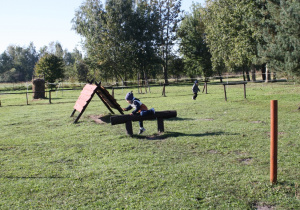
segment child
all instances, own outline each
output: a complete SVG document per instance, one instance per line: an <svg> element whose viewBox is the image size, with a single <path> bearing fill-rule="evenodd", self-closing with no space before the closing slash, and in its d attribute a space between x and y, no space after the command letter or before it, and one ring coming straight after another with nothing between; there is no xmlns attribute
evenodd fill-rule
<svg viewBox="0 0 300 210"><path fill-rule="evenodd" d="M198 82L196 79L192 88L194 94L192 98L194 100L196 100L197 96L197 93L201 91L200 90L198 86Z"/></svg>
<svg viewBox="0 0 300 210"><path fill-rule="evenodd" d="M151 108L149 111L148 109L145 104L144 104L138 99L134 97L132 92L130 92L126 94L125 99L130 105L127 107L122 109L125 111L131 110L133 107L134 109L131 114L132 115L138 115L145 116L151 114L155 114L155 112L154 108ZM140 129L139 134L141 134L146 130L143 126L143 121L139 121L139 123Z"/></svg>

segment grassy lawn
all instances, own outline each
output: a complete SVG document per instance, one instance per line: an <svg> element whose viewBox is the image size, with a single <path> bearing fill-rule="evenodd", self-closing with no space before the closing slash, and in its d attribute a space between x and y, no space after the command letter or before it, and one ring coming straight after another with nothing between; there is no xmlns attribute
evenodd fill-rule
<svg viewBox="0 0 300 210"><path fill-rule="evenodd" d="M80 94L80 90L52 93L52 105L47 99L33 101L30 94L29 105L26 105L26 94L0 95L1 104L0 111L0 209L182 209L300 209L299 171L300 161L300 131L299 126L300 84L282 83L247 83L247 99L243 98L243 85L228 86L227 93L228 102L224 100L223 85L208 85L208 94L199 93L197 100L192 100L192 85L166 86L166 97L162 97L162 87L154 87L146 94L138 94L137 89L133 89L134 95L150 108L154 107L157 111L170 110L177 110L177 118L165 120L165 132L158 135L156 121L144 121L146 133L131 137L126 135L125 125L117 125L113 126L108 123L95 123L91 116L109 115L109 111L96 95L76 125L72 123L79 112L71 119L74 104ZM270 159L270 102L278 99L278 132L278 183L271 186L269 169ZM122 107L128 106L124 95L132 89L117 89L114 96ZM133 122L133 133L138 134L138 122Z"/></svg>

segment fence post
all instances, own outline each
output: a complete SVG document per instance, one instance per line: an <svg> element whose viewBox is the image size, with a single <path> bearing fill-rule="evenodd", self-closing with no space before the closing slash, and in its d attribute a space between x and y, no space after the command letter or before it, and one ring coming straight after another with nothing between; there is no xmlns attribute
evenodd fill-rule
<svg viewBox="0 0 300 210"><path fill-rule="evenodd" d="M49 90L49 104L51 104L51 90Z"/></svg>
<svg viewBox="0 0 300 210"><path fill-rule="evenodd" d="M226 85L224 84L223 83L224 88L225 100L226 102L227 100L226 89Z"/></svg>
<svg viewBox="0 0 300 210"><path fill-rule="evenodd" d="M278 140L278 104L277 100L271 100L271 106L270 104L271 112L271 120L270 139L270 182L273 184L277 182L277 160Z"/></svg>
<svg viewBox="0 0 300 210"><path fill-rule="evenodd" d="M28 102L28 92L26 92L26 97L27 105L29 105Z"/></svg>

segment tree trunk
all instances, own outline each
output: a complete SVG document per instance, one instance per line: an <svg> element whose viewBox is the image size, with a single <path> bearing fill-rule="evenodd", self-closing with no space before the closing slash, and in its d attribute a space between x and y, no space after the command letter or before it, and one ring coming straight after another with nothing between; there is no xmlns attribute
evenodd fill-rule
<svg viewBox="0 0 300 210"><path fill-rule="evenodd" d="M252 77L252 81L256 81L256 69L254 65L251 65L251 71Z"/></svg>
<svg viewBox="0 0 300 210"><path fill-rule="evenodd" d="M250 77L249 70L246 66L246 71L245 69L246 73L247 81L250 81Z"/></svg>
<svg viewBox="0 0 300 210"><path fill-rule="evenodd" d="M276 81L277 79L277 77L276 72L273 72L273 80Z"/></svg>
<svg viewBox="0 0 300 210"><path fill-rule="evenodd" d="M220 84L221 82L222 84L223 80L221 73L219 73Z"/></svg>
<svg viewBox="0 0 300 210"><path fill-rule="evenodd" d="M268 78L268 82L269 81L273 80L271 78L271 72L269 68L268 70L268 75L267 73Z"/></svg>
<svg viewBox="0 0 300 210"><path fill-rule="evenodd" d="M265 81L266 79L266 64L264 64L261 66L262 76L262 80Z"/></svg>
<svg viewBox="0 0 300 210"><path fill-rule="evenodd" d="M270 80L271 82L271 75L270 68L269 70L266 64L266 73L265 71L266 78L265 82L268 83Z"/></svg>

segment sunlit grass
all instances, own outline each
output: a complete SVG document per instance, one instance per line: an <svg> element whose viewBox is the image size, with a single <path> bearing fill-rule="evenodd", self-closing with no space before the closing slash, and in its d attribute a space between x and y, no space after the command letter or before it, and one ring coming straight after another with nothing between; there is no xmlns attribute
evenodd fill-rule
<svg viewBox="0 0 300 210"><path fill-rule="evenodd" d="M227 93L228 100L226 103L222 85L208 85L208 94L200 93L196 101L192 100L191 85L167 86L166 97L162 97L162 87L152 87L150 93L138 94L136 88L132 89L134 94L149 107L154 107L157 111L168 110L177 110L178 118L165 120L165 133L158 135L156 121L144 121L146 133L138 137L138 122L133 123L134 137L126 136L125 125L96 124L89 116L94 115L106 115L110 112L96 95L77 124L72 124L79 112L70 118L74 105L81 91L52 92L52 104L49 104L48 99L34 100L30 96L28 106L25 95L1 95L0 120L0 162L1 166L0 177L0 209L26 209L35 208L58 209L64 208L107 209L252 209L260 207L282 209L296 209L300 208L299 175L299 105L300 86L286 83L247 83L247 99L243 95L243 85L228 86ZM278 170L278 183L272 186L269 179L270 115L270 102L274 99L278 100L279 109ZM123 107L127 106L124 96L130 89L117 89L114 93L118 103Z"/></svg>

